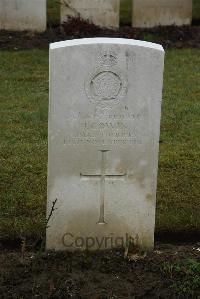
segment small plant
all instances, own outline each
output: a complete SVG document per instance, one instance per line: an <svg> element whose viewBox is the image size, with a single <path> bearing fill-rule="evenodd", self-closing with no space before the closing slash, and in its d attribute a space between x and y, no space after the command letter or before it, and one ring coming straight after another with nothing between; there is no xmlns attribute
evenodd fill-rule
<svg viewBox="0 0 200 299"><path fill-rule="evenodd" d="M193 259L188 259L183 262L176 263L172 263L166 262L163 264L162 271L165 275L174 280L171 286L171 288L175 291L178 296L185 296L190 297L190 298L194 296L199 292L200 292L200 261Z"/></svg>
<svg viewBox="0 0 200 299"><path fill-rule="evenodd" d="M146 258L147 252L143 250L142 251L139 245L139 242L138 235L134 241L134 239L130 237L125 246L124 258L129 260L130 261L135 261L135 262L139 260Z"/></svg>
<svg viewBox="0 0 200 299"><path fill-rule="evenodd" d="M163 267L163 269L162 269L166 276L168 276L171 280L173 277L173 271L175 270L175 266L172 264L168 262L164 262Z"/></svg>

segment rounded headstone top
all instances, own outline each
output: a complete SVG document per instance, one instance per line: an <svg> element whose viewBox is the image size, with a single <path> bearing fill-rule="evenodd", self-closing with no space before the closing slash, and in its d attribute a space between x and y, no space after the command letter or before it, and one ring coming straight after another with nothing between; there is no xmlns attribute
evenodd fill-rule
<svg viewBox="0 0 200 299"><path fill-rule="evenodd" d="M142 47L149 48L157 50L164 51L162 45L154 43L144 41L128 39L120 38L83 38L81 39L76 39L57 42L50 44L50 48L51 50L60 48L74 46L83 45L102 44L109 44L128 45Z"/></svg>

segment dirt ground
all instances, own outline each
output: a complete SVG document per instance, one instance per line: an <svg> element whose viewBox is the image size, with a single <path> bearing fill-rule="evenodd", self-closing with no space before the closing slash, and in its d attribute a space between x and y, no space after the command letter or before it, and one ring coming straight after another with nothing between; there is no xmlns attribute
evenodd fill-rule
<svg viewBox="0 0 200 299"><path fill-rule="evenodd" d="M78 252L74 253L60 252L52 252L46 253L29 249L22 246L14 250L10 248L1 248L0 257L0 289L1 299L43 298L61 299L67 298L80 299L78 298L91 299L132 298L200 298L200 243L176 245L169 244L157 243L153 252L148 254L142 254L139 258L131 255L125 258L123 250L113 250L102 252Z"/></svg>
<svg viewBox="0 0 200 299"><path fill-rule="evenodd" d="M124 38L144 40L162 44L165 49L173 47L176 48L200 48L200 26L187 26L177 27L173 26L163 27L159 27L151 29L138 29L130 27L122 27L118 30L104 29L79 19L73 19L61 27L49 28L45 33L16 32L0 31L0 50L16 50L39 48L48 48L49 43L69 39L91 37L119 37Z"/></svg>

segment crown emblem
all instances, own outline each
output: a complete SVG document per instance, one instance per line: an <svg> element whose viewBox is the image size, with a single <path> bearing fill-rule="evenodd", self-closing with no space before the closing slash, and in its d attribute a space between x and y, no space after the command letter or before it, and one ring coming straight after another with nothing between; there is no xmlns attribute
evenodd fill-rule
<svg viewBox="0 0 200 299"><path fill-rule="evenodd" d="M107 51L109 52L104 52L100 54L99 61L101 65L108 67L112 67L116 65L117 63L117 57L115 53L111 51Z"/></svg>

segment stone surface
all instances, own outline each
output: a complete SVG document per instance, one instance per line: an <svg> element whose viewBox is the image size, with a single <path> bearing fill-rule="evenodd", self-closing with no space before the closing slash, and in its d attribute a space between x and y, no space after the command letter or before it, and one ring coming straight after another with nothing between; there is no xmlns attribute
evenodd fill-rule
<svg viewBox="0 0 200 299"><path fill-rule="evenodd" d="M66 250L73 250L78 248L99 249L114 247L121 244L131 237L133 242L144 248L150 249L153 247L155 214L160 122L163 72L164 50L160 45L139 41L109 38L96 38L67 41L50 44L50 98L49 123L48 195L47 216L51 213L53 202L57 199L47 230L47 249Z"/></svg>
<svg viewBox="0 0 200 299"><path fill-rule="evenodd" d="M158 26L176 25L178 26L191 24L192 16L192 0L133 0L133 27L148 28Z"/></svg>
<svg viewBox="0 0 200 299"><path fill-rule="evenodd" d="M0 0L0 29L19 31L29 30L32 31L36 31L40 32L45 31L46 27L46 0Z"/></svg>
<svg viewBox="0 0 200 299"><path fill-rule="evenodd" d="M120 4L120 0L61 0L61 23L67 21L69 17L80 17L102 27L119 27L119 16Z"/></svg>

